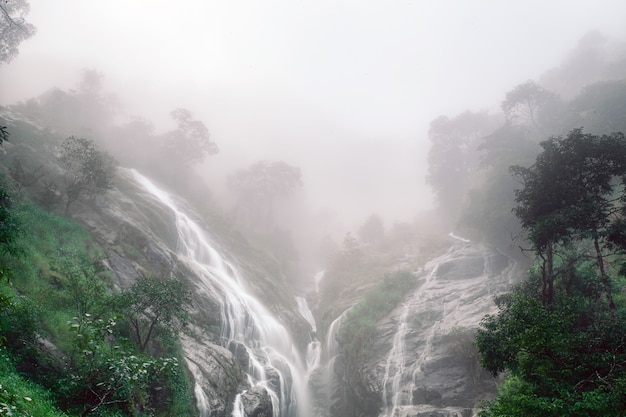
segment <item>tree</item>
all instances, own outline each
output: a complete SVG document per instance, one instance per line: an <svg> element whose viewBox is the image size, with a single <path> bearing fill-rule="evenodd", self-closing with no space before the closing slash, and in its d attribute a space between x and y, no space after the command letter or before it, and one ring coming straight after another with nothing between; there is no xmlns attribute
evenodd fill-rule
<svg viewBox="0 0 626 417"><path fill-rule="evenodd" d="M518 206L514 210L526 232L533 249L541 260L538 266L531 269L528 278L515 287L510 293L496 298L499 313L483 319L476 338L483 366L495 376L506 371L510 372L495 401L479 414L483 417L502 416L518 417L531 415L552 416L595 416L624 415L626 411L626 357L624 316L626 312L621 294L614 299L611 288L624 273L623 251L626 246L624 216L626 208L626 140L621 132L599 136L583 133L581 129L574 129L565 137L553 137L539 144L543 149L531 167L512 166L512 171L522 182L523 188L515 193ZM607 249L618 250L610 255L613 265L606 262ZM623 265L620 271L614 264Z"/></svg>
<svg viewBox="0 0 626 417"><path fill-rule="evenodd" d="M538 113L543 106L556 98L554 94L546 90L531 80L517 86L512 90L508 92L501 106L507 120L512 123L517 123L529 125L539 128Z"/></svg>
<svg viewBox="0 0 626 417"><path fill-rule="evenodd" d="M25 17L28 13L30 9L29 3L25 0L5 0L0 3L0 62L4 62L8 63L17 56L20 43L30 38L36 31L33 25L25 21Z"/></svg>
<svg viewBox="0 0 626 417"><path fill-rule="evenodd" d="M94 142L88 139L71 136L62 142L60 158L67 170L65 180L67 201L66 204L65 213L68 213L70 205L83 195L87 194L92 198L99 194L102 194L113 187L113 180L116 170L116 164L113 158L105 152L98 150Z"/></svg>
<svg viewBox="0 0 626 417"><path fill-rule="evenodd" d="M175 357L156 358L127 351L118 346L119 341L114 336L117 325L115 319L97 319L86 313L74 318L66 323L75 334L71 341L70 358L66 365L69 376L63 387L66 397L65 401L82 409L80 416L86 416L106 407L116 406L137 411L144 409L147 400L146 395L155 382L167 375L177 373L178 363Z"/></svg>
<svg viewBox="0 0 626 417"><path fill-rule="evenodd" d="M573 129L566 138L552 138L539 144L544 149L530 168L512 166L511 171L521 179L524 187L516 192L517 207L513 209L528 235L534 249L543 260L544 303L548 304L553 301L553 270L555 245L568 243L574 240L592 239L595 250L595 255L612 313L615 309L613 304L609 280L604 267L604 255L600 244L607 238L611 224L617 211L615 203L624 198L624 188L616 198L616 179L623 179L626 174L626 140L621 133L599 136L582 133L582 129Z"/></svg>
<svg viewBox="0 0 626 417"><path fill-rule="evenodd" d="M292 194L296 188L302 186L301 173L300 168L289 165L281 161L275 162L261 161L254 164L249 168L238 171L228 179L229 186L237 194L237 211L249 224L257 226L262 225L267 226L273 224L273 209L274 201L278 198L285 198Z"/></svg>
<svg viewBox="0 0 626 417"><path fill-rule="evenodd" d="M167 158L173 160L181 167L185 168L203 161L207 156L216 154L219 150L215 142L211 141L207 127L202 121L193 119L191 112L186 109L179 108L171 112L171 116L178 124L177 129L166 134L164 140L164 145L163 149Z"/></svg>
<svg viewBox="0 0 626 417"><path fill-rule="evenodd" d="M188 305L191 301L191 294L184 287L182 282L174 279L162 280L155 278L144 277L139 279L129 290L121 293L118 299L119 305L129 323L140 352L145 351L158 325L173 331L186 324L187 320L187 311Z"/></svg>
<svg viewBox="0 0 626 417"><path fill-rule="evenodd" d="M485 113L479 113L465 112L451 119L445 116L441 116L431 122L428 134L431 144L428 156L428 169L427 182L433 187L440 208L454 214L459 208L471 183L472 176L477 170L479 166L479 156L477 149L483 138L494 130L496 118Z"/></svg>

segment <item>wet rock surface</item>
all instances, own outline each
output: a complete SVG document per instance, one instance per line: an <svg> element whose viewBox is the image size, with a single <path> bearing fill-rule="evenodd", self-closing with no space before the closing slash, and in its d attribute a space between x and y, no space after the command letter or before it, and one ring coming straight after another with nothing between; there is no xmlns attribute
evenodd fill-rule
<svg viewBox="0 0 626 417"><path fill-rule="evenodd" d="M517 279L520 269L514 260L501 252L470 243L453 241L448 253L428 263L418 277L419 283L415 292L407 297L407 301L378 323L378 331L368 357L356 373L334 367L338 385L345 384L351 389L336 393L329 415L338 417L356 409L368 416L432 417L473 416L482 401L495 397L496 381L481 369L478 363L478 354L473 343L476 328L483 316L497 311L493 296L504 291ZM390 353L395 346L395 356Z"/></svg>
<svg viewBox="0 0 626 417"><path fill-rule="evenodd" d="M245 417L271 417L273 414L273 409L270 397L267 391L261 387L257 386L250 389L241 395L241 399L244 409Z"/></svg>

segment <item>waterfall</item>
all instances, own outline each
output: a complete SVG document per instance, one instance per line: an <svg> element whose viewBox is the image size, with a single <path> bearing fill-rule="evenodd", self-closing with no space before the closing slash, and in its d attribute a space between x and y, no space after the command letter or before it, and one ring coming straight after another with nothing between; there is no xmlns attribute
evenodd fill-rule
<svg viewBox="0 0 626 417"><path fill-rule="evenodd" d="M305 417L310 415L309 397L306 384L306 370L287 330L247 289L236 267L225 259L212 245L205 231L176 205L168 193L160 189L149 180L133 170L132 175L140 185L174 213L178 239L177 255L197 274L196 290L198 295L220 301L221 305L221 337L223 346L232 350L245 348L249 361L247 372L247 378L251 387L261 387L266 390L272 401L274 417ZM195 390L196 400L201 416L210 416L206 395L201 386L196 384ZM242 392L238 394L231 414L235 417L243 416ZM198 369L189 369L194 373Z"/></svg>
<svg viewBox="0 0 626 417"><path fill-rule="evenodd" d="M297 305L298 303L299 312L307 321L311 327L311 339L307 347L306 358L306 362L305 383L308 384L312 373L320 366L321 350L321 343L317 338L316 334L317 330L316 323L312 313L309 308L306 299L303 297L296 297Z"/></svg>
<svg viewBox="0 0 626 417"><path fill-rule="evenodd" d="M320 283L324 277L325 273L325 269L321 271L317 272L314 277L315 288L315 292L318 293L319 293L319 289Z"/></svg>
<svg viewBox="0 0 626 417"><path fill-rule="evenodd" d="M202 389L202 387L197 382L194 387L194 394L196 398L196 403L197 407L200 412L199 417L210 417L210 410L208 401L206 395Z"/></svg>
<svg viewBox="0 0 626 417"><path fill-rule="evenodd" d="M332 360L336 355L338 344L336 338L337 333L350 308L348 308L337 317L331 324L328 331L326 343L326 353L328 361Z"/></svg>
<svg viewBox="0 0 626 417"><path fill-rule="evenodd" d="M446 407L440 400L424 398L428 395L435 395L432 387L428 385L436 371L431 364L436 362L438 367L445 367L440 364L451 356L445 337L451 338L460 331L469 331L476 327L480 318L494 310L493 295L506 289L517 269L515 260L497 251L492 251L451 233L452 245L445 254L428 262L424 269L423 281L392 317L395 329L389 350L385 358L379 362L381 371L381 394L382 406L379 417L407 416L417 412L441 415L456 415L460 412L458 407ZM414 394L418 396L420 402L415 402Z"/></svg>
<svg viewBox="0 0 626 417"><path fill-rule="evenodd" d="M401 385L407 383L407 376L405 362L406 361L404 348L405 338L409 329L407 321L411 306L415 304L416 300L433 281L433 277L435 277L438 265L436 264L431 270L427 277L426 282L419 288L415 291L410 300L404 303L401 315L398 321L398 326L392 342L392 347L386 359L385 368L382 385L383 390L382 395L383 405L384 417L391 417L395 415L395 411L399 405L404 404L410 401L401 389ZM427 349L424 349L417 360L423 362L427 354ZM420 363L417 368L421 367Z"/></svg>

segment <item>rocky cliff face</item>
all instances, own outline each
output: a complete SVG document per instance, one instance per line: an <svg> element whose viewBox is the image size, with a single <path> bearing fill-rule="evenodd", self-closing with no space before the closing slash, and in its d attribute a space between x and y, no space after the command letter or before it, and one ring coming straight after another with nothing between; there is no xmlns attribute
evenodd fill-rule
<svg viewBox="0 0 626 417"><path fill-rule="evenodd" d="M98 206L98 210L78 210L75 215L104 243L113 249L108 264L122 286L130 284L140 275L148 273L176 277L186 281L193 292L192 322L181 337L186 363L194 379L196 399L199 415L224 416L234 414L244 416L271 416L275 407L280 407L282 415L292 415L289 406L295 402L292 382L302 370L298 368L297 359L290 361L290 354L298 355L287 329L257 300L262 297L250 292L250 288L269 291L274 295L286 293L267 279L244 269L244 265L227 259L224 249L216 250L217 244L209 241L198 220L192 219L193 211L184 208L183 202L175 202L175 197L159 189L138 173L121 169L118 175L118 186ZM289 308L289 303L274 302L272 306L292 327L303 328L308 326L303 318ZM131 252L115 248L132 248ZM135 256L127 255L134 250Z"/></svg>
<svg viewBox="0 0 626 417"><path fill-rule="evenodd" d="M398 417L454 416L461 417L472 416L482 400L491 398L495 393L496 381L482 371L478 363L478 354L473 344L474 331L481 319L495 310L493 296L506 290L516 278L520 271L515 261L503 253L451 237L451 247L447 253L429 262L422 271L415 271L418 285L414 293L408 295L404 304L396 307L378 326L378 334L367 358L358 369L346 369L340 353L329 365L330 380L335 388L329 391L330 416L352 415Z"/></svg>
<svg viewBox="0 0 626 417"><path fill-rule="evenodd" d="M151 190L130 170L120 169L114 189L95 201L79 200L72 207L72 216L84 224L107 252L106 265L115 277L115 287L127 288L141 276L175 277L188 283L194 294L191 325L181 338L186 364L194 380L194 390L199 416L259 416L279 415L283 417L330 416L466 417L474 414L476 406L495 392L495 381L480 371L477 353L472 343L474 330L484 315L494 311L493 296L509 287L521 269L514 260L502 253L451 236L449 251L415 271L416 290L377 324L378 333L367 355L355 370L348 367L333 336L341 324L340 316L322 334L327 335L320 367L319 357L303 359L315 325L282 283L280 273L248 247L234 259L217 241L211 240L191 209L173 195ZM62 188L63 172L55 161L54 144L47 132L5 115L2 123L13 127L18 136L0 148L0 160L5 168L14 166L11 173L33 197L48 195L44 203L52 206L62 200L61 194L48 191ZM36 181L37 172L46 172L46 181ZM336 307L342 312L353 298ZM368 288L353 293L355 299ZM308 391L313 393L313 403L309 403ZM30 134L19 137L23 130Z"/></svg>
<svg viewBox="0 0 626 417"><path fill-rule="evenodd" d="M226 311L231 307L224 299L227 291L223 289L208 290L202 275L213 274L240 281L242 296L251 298L250 304L260 305L257 299L264 299L271 307L264 319L274 325L277 316L287 327L298 330L289 333L302 336L289 346L295 351L305 349L309 331L307 321L298 314L295 300L280 282L284 278L267 270L268 261L256 262L258 254L252 260L237 262L225 255L228 251L215 242L191 242L205 245L205 251L212 251L205 260L197 264L187 259L180 247L190 244L185 242L177 218L181 214L162 201L142 184L131 170L119 169L114 188L98 199L80 199L72 205L71 216L86 226L89 231L106 252L105 265L115 278L114 287L127 289L141 276L152 276L181 279L193 292L191 322L181 338L186 364L194 378L194 390L199 416L230 416L238 393L247 392L240 397L245 416L273 415L272 387L286 385L286 380L291 377L288 369L278 374L271 365L252 354L244 344L225 338L225 329L238 333L249 333L252 340L265 329L255 329L247 311L235 311L229 316ZM0 147L0 161L7 175L11 175L23 186L23 191L36 201L49 190L46 206L52 210L62 210L63 171L58 164L54 146L61 140L55 140L52 134L8 112L3 112L0 116L1 124L9 126L12 133L11 141ZM262 375L269 375L265 386L256 386L246 374L254 366L262 367ZM181 211L186 211L197 227L201 223L185 203L173 196ZM237 328L231 317L237 317L249 326L247 331ZM205 230L198 230L199 239L206 239ZM213 246L219 249L221 253L214 251ZM280 398L285 405L287 398Z"/></svg>

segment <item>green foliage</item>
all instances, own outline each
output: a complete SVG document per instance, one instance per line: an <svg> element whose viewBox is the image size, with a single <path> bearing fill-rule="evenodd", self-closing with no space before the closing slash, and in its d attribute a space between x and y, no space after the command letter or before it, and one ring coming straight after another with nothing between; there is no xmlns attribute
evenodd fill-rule
<svg viewBox="0 0 626 417"><path fill-rule="evenodd" d="M82 415L90 414L104 406L113 406L128 411L135 409L147 410L149 397L149 389L152 385L164 382L163 378L174 375L178 370L178 363L176 357L156 358L144 355L136 355L116 343L114 332L117 322L113 319L93 319L88 313L83 316L77 317L67 323L73 334L71 355L66 374L67 378L64 382L64 390L66 394L64 401L68 408L82 408Z"/></svg>
<svg viewBox="0 0 626 417"><path fill-rule="evenodd" d="M53 396L51 392L21 376L17 371L10 355L4 349L0 347L0 416L31 417L66 417L68 416L57 408L52 400Z"/></svg>
<svg viewBox="0 0 626 417"><path fill-rule="evenodd" d="M8 191L8 187L4 177L0 176L0 282L4 279L8 281L10 278L11 270L8 261L11 257L15 257L19 251L19 247L16 243L21 231L19 223L19 218L13 209L13 200Z"/></svg>
<svg viewBox="0 0 626 417"><path fill-rule="evenodd" d="M554 296L553 284L554 280L553 267L557 246L589 239L593 241L598 266L609 302L609 307L614 314L611 287L604 266L604 254L601 246L614 229L615 216L621 209L615 204L626 199L623 183L626 173L626 140L622 133L599 136L582 133L582 129L574 129L564 138L551 138L541 143L543 150L531 167L512 166L510 170L522 180L523 188L516 191L516 205L514 212L527 232L533 248L542 259L543 303L552 303Z"/></svg>
<svg viewBox="0 0 626 417"><path fill-rule="evenodd" d="M396 305L406 297L407 293L417 285L417 281L414 275L407 271L399 271L385 275L379 284L373 288L354 306L350 309L337 334L337 338L348 367L355 371L367 356L370 347L376 335L378 321L391 311Z"/></svg>
<svg viewBox="0 0 626 417"><path fill-rule="evenodd" d="M144 352L150 341L156 326L162 326L173 332L186 324L188 316L187 311L188 306L191 301L191 294L184 286L182 282L174 279L164 280L153 278L142 277L128 290L118 295L115 303L131 326L133 335L140 351Z"/></svg>
<svg viewBox="0 0 626 417"><path fill-rule="evenodd" d="M0 284L0 345L8 349L15 355L19 356L30 355L36 343L37 338L37 334L40 328L41 312L39 308L28 298L17 294L14 289L6 285Z"/></svg>
<svg viewBox="0 0 626 417"><path fill-rule="evenodd" d="M510 293L497 299L499 314L483 319L476 338L483 366L494 375L507 371L510 375L502 387L496 400L486 405L480 416L595 416L624 415L626 411L626 348L623 343L626 338L626 305L622 296L613 298L613 288L623 283L605 260L607 247L615 250L613 258L617 267L624 264L623 247L624 180L626 172L626 141L621 133L599 136L582 133L582 129L574 129L564 138L552 138L541 143L543 151L530 168L512 167L512 171L522 179L524 187L516 192L517 206L514 211L540 259L527 280L521 283Z"/></svg>
<svg viewBox="0 0 626 417"><path fill-rule="evenodd" d="M66 206L66 214L69 209L69 206L80 197L86 194L93 198L96 194L101 194L112 188L116 169L116 162L110 155L97 149L94 141L88 139L71 136L64 141L61 146L61 159L68 171L65 180L67 201Z"/></svg>
<svg viewBox="0 0 626 417"><path fill-rule="evenodd" d="M543 396L536 386L515 376L509 376L498 390L498 397L494 401L485 403L478 415L482 417L510 417L533 416L559 417L618 416L624 415L624 404L623 391L626 386L624 376L617 381L619 385L612 389L605 387L598 387L594 390L581 392L573 391L562 392L560 397Z"/></svg>
<svg viewBox="0 0 626 417"><path fill-rule="evenodd" d="M110 302L109 276L102 262L103 251L82 226L68 219L53 215L30 203L4 205L8 216L19 220L20 232L4 242L17 255L2 258L13 272L12 281L0 281L0 344L3 354L15 361L28 378L46 387L48 391L38 388L49 403L42 402L50 411L31 411L45 408L31 408L37 395L8 390L5 398L0 391L0 400L16 415L64 415L50 407L48 398L73 414L111 416L154 414L183 416L193 414L193 401L187 375L181 371L180 346L175 343L172 331L187 314L183 311L188 294L179 283L144 288L139 282L135 288L146 290L134 293L136 303L127 306L142 306L147 310L141 313L141 320L159 319L150 340L157 341L160 349L152 355L141 353L139 346L126 338L128 332L122 324L126 321L119 319L129 310ZM4 389L13 376L0 377ZM33 398L32 402L24 403L23 396ZM42 340L49 346L43 349Z"/></svg>
<svg viewBox="0 0 626 417"><path fill-rule="evenodd" d="M536 249L542 251L549 242L566 242L573 236L584 237L598 233L607 226L613 203L612 195L614 184L613 180L626 174L626 141L623 134L617 133L600 137L582 133L582 129L574 129L564 138L552 138L541 143L543 150L532 167L526 168L515 166L511 170L523 180L524 188L516 192L516 200L519 204L514 210L525 228L529 229L529 236Z"/></svg>
<svg viewBox="0 0 626 417"><path fill-rule="evenodd" d="M541 279L536 271L510 293L497 299L499 314L483 319L476 340L481 356L481 364L494 375L507 371L512 374L494 403L489 404L482 416L516 416L539 415L557 416L620 415L626 411L626 399L623 394L626 377L626 349L623 344L626 332L623 319L615 322L609 313L607 301L600 297L603 287L592 262L578 258L571 258L556 266L558 278L555 282L555 300L549 307L542 303ZM624 304L618 303L620 319L626 315Z"/></svg>

